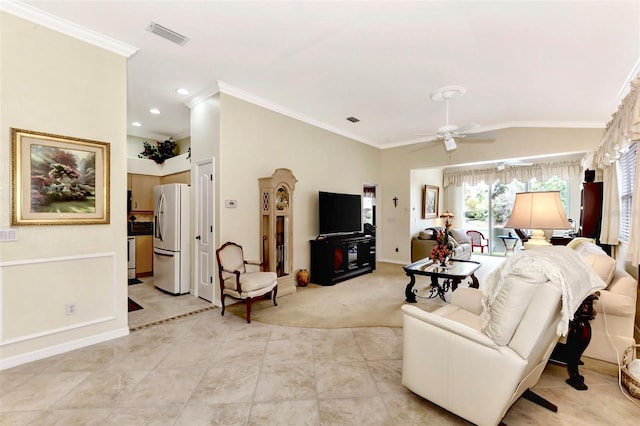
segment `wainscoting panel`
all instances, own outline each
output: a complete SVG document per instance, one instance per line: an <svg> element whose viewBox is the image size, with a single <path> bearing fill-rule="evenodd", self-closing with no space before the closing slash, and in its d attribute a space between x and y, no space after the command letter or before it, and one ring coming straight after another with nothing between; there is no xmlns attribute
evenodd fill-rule
<svg viewBox="0 0 640 426"><path fill-rule="evenodd" d="M2 305L2 314L0 320L0 346L40 337L116 319L116 280L115 253L98 253L76 256L71 256L0 263L0 294Z"/></svg>

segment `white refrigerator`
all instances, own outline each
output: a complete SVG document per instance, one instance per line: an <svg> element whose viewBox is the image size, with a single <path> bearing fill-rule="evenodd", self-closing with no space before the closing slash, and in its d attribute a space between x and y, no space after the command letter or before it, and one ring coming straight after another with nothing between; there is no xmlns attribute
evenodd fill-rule
<svg viewBox="0 0 640 426"><path fill-rule="evenodd" d="M190 187L185 184L169 184L154 186L154 285L160 289L173 294L182 294L189 293L191 288L190 259Z"/></svg>

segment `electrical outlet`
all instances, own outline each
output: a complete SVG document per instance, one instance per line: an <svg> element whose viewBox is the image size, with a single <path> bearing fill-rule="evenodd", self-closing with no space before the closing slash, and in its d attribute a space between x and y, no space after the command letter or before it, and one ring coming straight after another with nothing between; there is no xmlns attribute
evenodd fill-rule
<svg viewBox="0 0 640 426"><path fill-rule="evenodd" d="M70 304L66 304L66 315L75 315L76 311L76 307L75 303L68 303Z"/></svg>

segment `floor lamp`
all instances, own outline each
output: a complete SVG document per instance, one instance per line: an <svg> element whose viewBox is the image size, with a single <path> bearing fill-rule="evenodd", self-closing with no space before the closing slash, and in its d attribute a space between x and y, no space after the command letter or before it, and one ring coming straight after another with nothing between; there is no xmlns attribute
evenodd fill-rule
<svg viewBox="0 0 640 426"><path fill-rule="evenodd" d="M504 227L516 229L532 229L530 239L523 244L524 249L529 249L545 245L551 245L545 239L543 230L573 229L565 214L560 198L560 191L544 191L542 192L527 192L517 193L510 217Z"/></svg>

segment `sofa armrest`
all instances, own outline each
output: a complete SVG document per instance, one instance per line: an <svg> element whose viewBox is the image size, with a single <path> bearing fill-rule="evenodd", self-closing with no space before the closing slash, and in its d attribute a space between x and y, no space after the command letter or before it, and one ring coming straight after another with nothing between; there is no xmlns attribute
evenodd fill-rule
<svg viewBox="0 0 640 426"><path fill-rule="evenodd" d="M483 292L475 288L463 287L459 287L452 294L451 304L458 306L463 309L477 315L481 315L483 309L482 304Z"/></svg>
<svg viewBox="0 0 640 426"><path fill-rule="evenodd" d="M604 313L607 315L614 315L626 317L635 315L636 308L635 303L635 299L631 297L606 290L600 290L600 296L594 303L595 310L599 313Z"/></svg>
<svg viewBox="0 0 640 426"><path fill-rule="evenodd" d="M499 346L494 343L490 338L483 333L472 328L444 317L428 312L422 310L414 306L405 304L401 307L404 314L426 323L430 324L441 329L448 331L466 339L486 347L494 349L499 349Z"/></svg>
<svg viewBox="0 0 640 426"><path fill-rule="evenodd" d="M615 272L610 284L607 286L606 290L611 292L633 298L635 302L637 296L638 284L636 280L630 275L623 271L619 269Z"/></svg>

